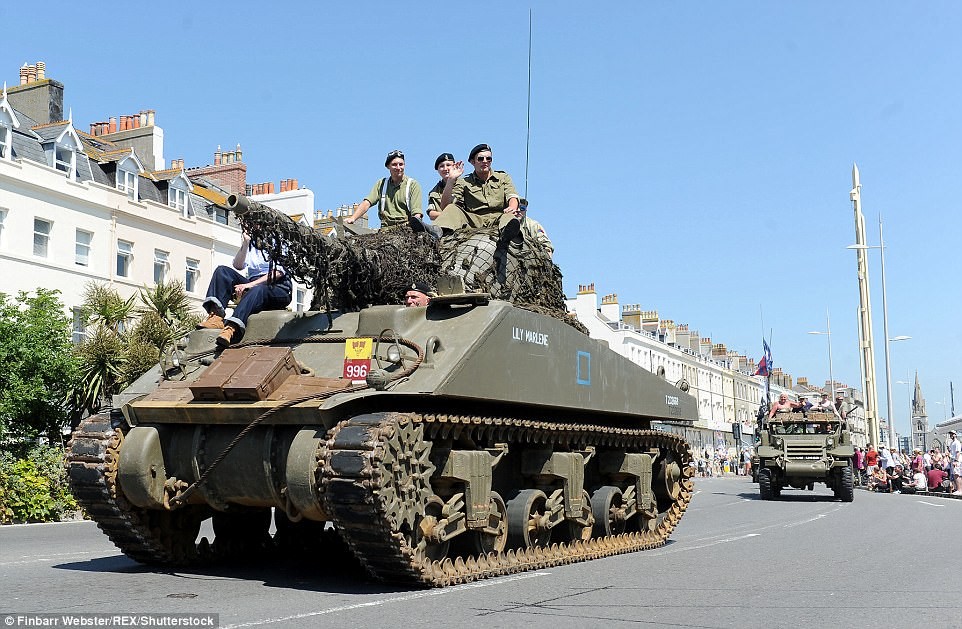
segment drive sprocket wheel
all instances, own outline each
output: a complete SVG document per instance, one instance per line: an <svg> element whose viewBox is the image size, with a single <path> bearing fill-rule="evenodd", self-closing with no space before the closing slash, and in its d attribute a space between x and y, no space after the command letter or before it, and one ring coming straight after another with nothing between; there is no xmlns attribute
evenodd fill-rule
<svg viewBox="0 0 962 629"><path fill-rule="evenodd" d="M372 479L380 489L379 496L381 507L395 530L413 531L425 514L426 507L434 494L429 481L435 467L429 459L431 444L423 440L423 426L416 424L405 418L401 418L384 426L376 445L374 455L379 464L372 471Z"/></svg>

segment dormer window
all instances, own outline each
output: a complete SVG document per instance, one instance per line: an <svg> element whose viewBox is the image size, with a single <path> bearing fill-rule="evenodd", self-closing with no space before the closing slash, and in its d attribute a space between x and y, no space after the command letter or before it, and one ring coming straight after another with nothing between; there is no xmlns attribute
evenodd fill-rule
<svg viewBox="0 0 962 629"><path fill-rule="evenodd" d="M137 160L132 157L127 157L118 163L116 174L116 186L119 191L125 192L128 197L132 200L137 200L138 196L138 183L140 168Z"/></svg>
<svg viewBox="0 0 962 629"><path fill-rule="evenodd" d="M58 170L65 173L68 179L76 180L77 162L77 154L81 145L79 137L68 123L61 134L53 141L52 150L48 149L48 157L51 161L49 163Z"/></svg>
<svg viewBox="0 0 962 629"><path fill-rule="evenodd" d="M71 148L57 145L55 152L55 168L66 173L68 177L73 177L76 169L76 152Z"/></svg>
<svg viewBox="0 0 962 629"><path fill-rule="evenodd" d="M12 155L12 131L11 127L4 124L2 120L0 120L0 159L11 159Z"/></svg>
<svg viewBox="0 0 962 629"><path fill-rule="evenodd" d="M170 180L168 188L168 206L175 209L184 217L188 217L193 215L189 202L189 195L192 185L188 179L182 174Z"/></svg>

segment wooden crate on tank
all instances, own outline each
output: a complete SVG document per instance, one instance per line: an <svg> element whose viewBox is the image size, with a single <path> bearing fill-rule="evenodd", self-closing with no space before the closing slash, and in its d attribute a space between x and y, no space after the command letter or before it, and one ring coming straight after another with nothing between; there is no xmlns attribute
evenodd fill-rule
<svg viewBox="0 0 962 629"><path fill-rule="evenodd" d="M188 402L194 399L193 394L190 388L193 383L187 381L177 380L165 380L160 383L156 389L141 399L140 401L159 402Z"/></svg>
<svg viewBox="0 0 962 629"><path fill-rule="evenodd" d="M259 401L265 399L290 377L301 372L290 348L284 347L249 347L226 349L220 356L199 378L189 386L195 400Z"/></svg>
<svg viewBox="0 0 962 629"><path fill-rule="evenodd" d="M353 386L351 380L340 378L325 378L306 375L298 375L289 378L268 397L269 400L286 401L343 389Z"/></svg>

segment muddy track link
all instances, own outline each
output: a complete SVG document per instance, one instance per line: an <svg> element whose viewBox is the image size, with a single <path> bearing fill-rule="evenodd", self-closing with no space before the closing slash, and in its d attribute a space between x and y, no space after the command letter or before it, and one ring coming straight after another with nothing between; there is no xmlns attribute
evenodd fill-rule
<svg viewBox="0 0 962 629"><path fill-rule="evenodd" d="M663 546L686 509L692 495L691 451L680 437L661 431L492 417L385 413L360 416L340 422L329 434L329 439L319 454L317 474L328 511L332 514L345 540L371 575L379 579L421 586L438 587ZM421 444L425 440L450 437L492 442L547 444L564 447L607 446L642 452L654 448L671 454L681 469L677 496L663 512L655 529L567 543L451 559L429 560L417 549L412 531L418 528L411 515L430 486L428 480L433 469Z"/></svg>

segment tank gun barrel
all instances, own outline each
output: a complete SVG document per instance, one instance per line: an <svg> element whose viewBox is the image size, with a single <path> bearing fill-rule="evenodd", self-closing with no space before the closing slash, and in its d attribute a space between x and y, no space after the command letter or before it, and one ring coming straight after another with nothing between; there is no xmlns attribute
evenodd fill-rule
<svg viewBox="0 0 962 629"><path fill-rule="evenodd" d="M343 244L305 225L298 223L286 214L242 195L232 194L227 198L226 207L237 216L242 228L249 235L254 246L267 254L271 260L284 268L287 274L309 287L315 287L323 278L324 264Z"/></svg>

